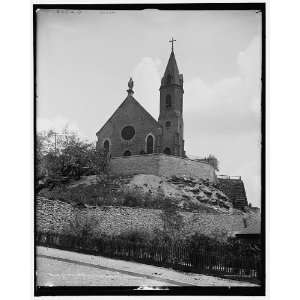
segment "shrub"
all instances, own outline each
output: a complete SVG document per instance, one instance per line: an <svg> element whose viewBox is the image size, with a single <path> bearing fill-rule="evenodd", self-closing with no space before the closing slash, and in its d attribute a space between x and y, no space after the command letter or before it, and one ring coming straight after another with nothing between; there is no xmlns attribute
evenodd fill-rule
<svg viewBox="0 0 300 300"><path fill-rule="evenodd" d="M203 250L207 251L211 253L215 251L221 244L220 242L219 242L214 238L209 237L205 235L197 233L196 233L192 235L191 235L188 240L188 247L192 250L194 251Z"/></svg>
<svg viewBox="0 0 300 300"><path fill-rule="evenodd" d="M118 239L131 242L131 243L140 244L150 244L151 242L151 236L149 232L138 230L134 229L136 230L132 230L125 232L124 232L117 236Z"/></svg>
<svg viewBox="0 0 300 300"><path fill-rule="evenodd" d="M256 255L260 254L261 248L260 242L258 241L254 241L250 242L250 241L239 240L235 238L229 238L227 243L226 243L228 251L229 252L233 255L238 255L247 256Z"/></svg>
<svg viewBox="0 0 300 300"><path fill-rule="evenodd" d="M224 228L222 229L216 228L211 232L210 236L215 240L221 241L222 242L226 242L228 238L228 230L227 232Z"/></svg>
<svg viewBox="0 0 300 300"><path fill-rule="evenodd" d="M137 193L133 192L127 192L124 196L124 200L123 205L126 206L133 207L140 206L141 202L141 198Z"/></svg>
<svg viewBox="0 0 300 300"><path fill-rule="evenodd" d="M82 241L86 241L94 239L96 236L96 228L99 227L100 221L98 216L92 211L84 212L78 211L80 210L75 210L73 215L69 221L69 222L63 229L63 233L67 235L70 235L75 236L82 240Z"/></svg>

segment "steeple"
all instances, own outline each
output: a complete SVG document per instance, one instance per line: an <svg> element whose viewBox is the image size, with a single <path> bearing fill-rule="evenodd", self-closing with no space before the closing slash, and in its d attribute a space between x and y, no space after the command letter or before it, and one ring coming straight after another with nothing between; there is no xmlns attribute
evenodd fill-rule
<svg viewBox="0 0 300 300"><path fill-rule="evenodd" d="M162 152L168 154L185 157L183 134L183 92L184 94L183 85L183 75L179 73L179 71L175 57L173 44L175 40L172 38L171 42L172 44L171 53L163 76L161 80L160 93L160 112L158 120L163 129L163 133L161 143Z"/></svg>
<svg viewBox="0 0 300 300"><path fill-rule="evenodd" d="M175 55L173 49L173 47L169 58L168 63L165 70L164 75L161 82L161 86L167 86L165 85L175 84L179 86L182 86L183 84L183 78L182 74L179 73L179 71L175 57Z"/></svg>

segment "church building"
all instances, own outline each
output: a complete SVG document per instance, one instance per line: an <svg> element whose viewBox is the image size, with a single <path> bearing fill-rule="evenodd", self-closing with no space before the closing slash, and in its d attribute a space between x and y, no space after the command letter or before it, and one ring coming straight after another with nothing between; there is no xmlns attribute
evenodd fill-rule
<svg viewBox="0 0 300 300"><path fill-rule="evenodd" d="M152 117L138 101L134 98L133 81L130 77L128 84L127 96L125 99L101 129L96 133L97 137L97 148L99 151L109 153L110 160L110 170L112 174L119 175L150 174L163 177L181 176L207 180L213 183L231 199L234 207L240 209L247 206L247 198L243 182L240 178L218 178L215 172L215 167L207 159L197 160L190 159L186 157L184 146L183 101L184 88L183 90L183 76L179 71L175 57L173 46L174 38L170 41L172 44L171 53L165 71L161 80L160 90L160 111L158 120Z"/></svg>
<svg viewBox="0 0 300 300"><path fill-rule="evenodd" d="M174 156L185 157L184 142L183 131L184 133L183 116L183 75L179 71L175 57L173 46L175 40L171 39L172 49L165 71L161 80L160 93L160 111L158 120L152 117L138 101L134 98L133 81L130 77L128 84L127 97L103 126L97 133L97 149L109 152L112 157L116 157L160 153Z"/></svg>

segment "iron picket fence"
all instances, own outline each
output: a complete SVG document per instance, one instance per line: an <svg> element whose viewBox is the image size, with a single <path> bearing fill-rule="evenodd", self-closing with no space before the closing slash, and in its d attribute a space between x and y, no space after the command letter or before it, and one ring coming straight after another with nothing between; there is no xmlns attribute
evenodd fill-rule
<svg viewBox="0 0 300 300"><path fill-rule="evenodd" d="M200 249L194 250L182 245L162 246L147 244L136 243L112 238L110 239L97 239L79 238L74 236L59 234L51 232L36 232L36 244L40 246L51 247L84 253L128 260L159 266L172 268L178 270L222 277L259 283L261 274L260 270L261 266L260 255L235 255L227 252L220 248L213 249L213 251L207 251L207 249Z"/></svg>

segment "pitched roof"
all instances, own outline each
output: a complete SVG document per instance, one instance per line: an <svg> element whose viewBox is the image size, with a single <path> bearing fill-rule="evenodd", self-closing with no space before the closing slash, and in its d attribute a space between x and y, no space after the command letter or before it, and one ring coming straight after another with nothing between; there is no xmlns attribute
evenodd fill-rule
<svg viewBox="0 0 300 300"><path fill-rule="evenodd" d="M148 116L150 120L156 123L159 128L160 126L160 125L157 121L157 120L153 118L151 114L131 95L128 95L125 99L120 105L114 112L111 116L105 123L97 132L96 135L105 127L107 123L109 123L120 109L130 102L134 103L136 105L140 108L142 112Z"/></svg>

